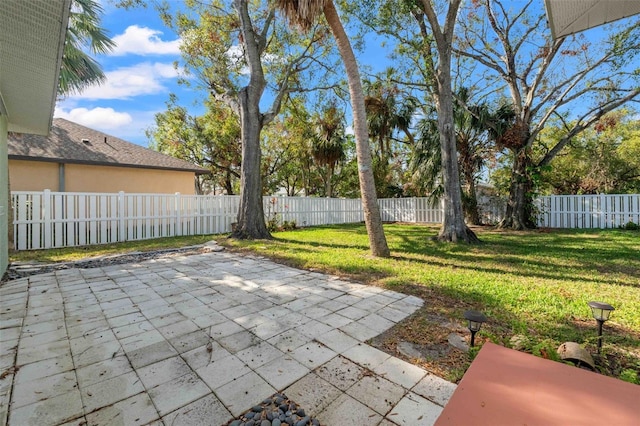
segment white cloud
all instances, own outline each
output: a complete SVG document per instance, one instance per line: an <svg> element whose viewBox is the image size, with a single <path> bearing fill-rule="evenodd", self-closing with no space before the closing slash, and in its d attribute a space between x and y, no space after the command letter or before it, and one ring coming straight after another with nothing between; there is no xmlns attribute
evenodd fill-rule
<svg viewBox="0 0 640 426"><path fill-rule="evenodd" d="M179 48L182 40L165 41L161 40L159 36L163 32L145 27L140 27L136 25L132 25L127 28L124 33L113 37L112 40L117 44L111 55L120 56L128 54L145 55L176 55L180 53Z"/></svg>
<svg viewBox="0 0 640 426"><path fill-rule="evenodd" d="M80 108L65 109L64 107L57 106L54 113L54 117L59 118L64 118L68 120L94 129L103 131L117 129L131 124L133 119L129 113L116 111L112 108L107 108L97 107L92 109Z"/></svg>
<svg viewBox="0 0 640 426"><path fill-rule="evenodd" d="M105 72L107 80L103 85L97 86L91 86L79 94L69 96L70 99L129 99L141 95L151 95L166 92L167 90L163 83L166 80L172 79L178 76L178 73L172 64L162 63L153 63L145 62L133 66L120 68L112 71Z"/></svg>

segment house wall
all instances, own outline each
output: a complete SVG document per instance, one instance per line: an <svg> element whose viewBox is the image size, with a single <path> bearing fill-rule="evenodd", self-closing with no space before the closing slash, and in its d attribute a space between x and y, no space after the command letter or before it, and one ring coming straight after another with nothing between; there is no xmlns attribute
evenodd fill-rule
<svg viewBox="0 0 640 426"><path fill-rule="evenodd" d="M64 192L101 192L112 193L122 191L130 193L172 193L179 192L186 195L195 194L194 179L194 173L190 172L136 168L72 164L64 164ZM9 166L11 177L11 190L21 191L49 189L53 191L60 191L59 182L59 165L55 163L17 160L9 160Z"/></svg>
<svg viewBox="0 0 640 426"><path fill-rule="evenodd" d="M59 163L39 162L20 160L9 160L9 170L11 189L18 191L40 191L47 189L54 191L59 191Z"/></svg>
<svg viewBox="0 0 640 426"><path fill-rule="evenodd" d="M8 126L7 117L0 113L0 277L4 274L8 266L9 226L9 202L8 161L8 151L7 136Z"/></svg>

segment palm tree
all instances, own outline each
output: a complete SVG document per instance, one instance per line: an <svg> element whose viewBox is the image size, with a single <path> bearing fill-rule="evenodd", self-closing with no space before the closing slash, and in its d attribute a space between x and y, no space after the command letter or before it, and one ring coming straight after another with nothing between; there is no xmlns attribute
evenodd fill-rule
<svg viewBox="0 0 640 426"><path fill-rule="evenodd" d="M365 222L367 230L372 254L377 257L388 257L390 254L383 228L377 201L370 149L363 90L359 70L351 44L332 0L276 0L277 7L283 12L290 22L307 32L319 16L323 13L335 39L346 70L353 113L354 129L360 186Z"/></svg>
<svg viewBox="0 0 640 426"><path fill-rule="evenodd" d="M93 54L107 53L112 50L115 44L100 26L100 19L103 9L96 0L73 0L69 20L69 25L67 31L60 74L58 93L63 96L81 92L89 86L102 83L107 80L98 63L86 53L87 48Z"/></svg>
<svg viewBox="0 0 640 426"><path fill-rule="evenodd" d="M331 182L336 166L345 156L344 148L345 138L343 121L344 117L338 110L335 104L332 103L323 111L322 116L316 117L316 131L312 138L312 155L314 159L318 164L326 166L325 183L325 197L332 197L332 186Z"/></svg>

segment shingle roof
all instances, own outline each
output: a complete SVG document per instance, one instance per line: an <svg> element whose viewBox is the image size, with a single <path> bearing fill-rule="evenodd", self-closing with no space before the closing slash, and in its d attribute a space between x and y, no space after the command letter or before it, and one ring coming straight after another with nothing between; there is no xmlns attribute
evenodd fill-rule
<svg viewBox="0 0 640 426"><path fill-rule="evenodd" d="M174 170L185 171L191 171L197 174L208 174L208 170L190 163L126 141L61 118L55 118L49 136L10 133L8 137L8 153L10 159L72 163Z"/></svg>

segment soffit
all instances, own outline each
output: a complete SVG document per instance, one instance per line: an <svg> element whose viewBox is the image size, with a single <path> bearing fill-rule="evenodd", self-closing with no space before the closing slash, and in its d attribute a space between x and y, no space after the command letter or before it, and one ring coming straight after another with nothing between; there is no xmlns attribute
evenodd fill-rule
<svg viewBox="0 0 640 426"><path fill-rule="evenodd" d="M558 38L575 33L600 25L611 22L640 13L640 0L544 0L550 27L554 38Z"/></svg>
<svg viewBox="0 0 640 426"><path fill-rule="evenodd" d="M10 131L40 134L46 134L49 130L56 99L59 74L71 0L2 0L0 7L0 94L8 119Z"/></svg>

